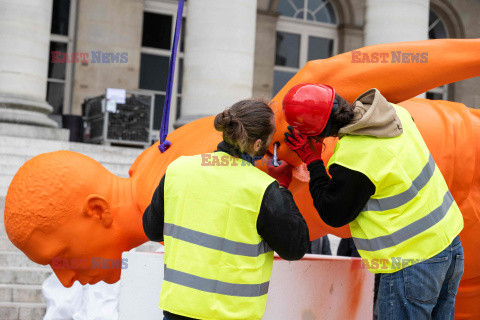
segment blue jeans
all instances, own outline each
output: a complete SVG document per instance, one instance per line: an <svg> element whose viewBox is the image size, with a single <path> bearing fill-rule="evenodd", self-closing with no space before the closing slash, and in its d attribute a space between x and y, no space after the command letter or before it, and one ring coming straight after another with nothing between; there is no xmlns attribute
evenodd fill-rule
<svg viewBox="0 0 480 320"><path fill-rule="evenodd" d="M434 319L454 319L455 298L464 268L464 258L462 245L458 235L447 248L438 254L431 258L393 273L386 273L381 275L378 297L379 320Z"/></svg>

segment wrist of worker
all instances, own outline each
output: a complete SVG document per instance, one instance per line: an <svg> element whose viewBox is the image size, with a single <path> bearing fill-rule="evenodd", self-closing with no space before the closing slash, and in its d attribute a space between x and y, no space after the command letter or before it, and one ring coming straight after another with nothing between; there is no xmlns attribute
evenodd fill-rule
<svg viewBox="0 0 480 320"><path fill-rule="evenodd" d="M323 164L323 161L321 157L321 155L312 153L308 155L303 157L302 160L307 166L307 167L311 164L317 161L322 161Z"/></svg>
<svg viewBox="0 0 480 320"><path fill-rule="evenodd" d="M276 181L279 183L279 188L284 188L288 189L289 186L291 182L291 180L283 179L279 180Z"/></svg>
<svg viewBox="0 0 480 320"><path fill-rule="evenodd" d="M321 169L321 170L326 172L325 163L324 165L323 159L320 158L319 160L318 158L311 161L307 164L306 162L307 168L310 171L317 169Z"/></svg>

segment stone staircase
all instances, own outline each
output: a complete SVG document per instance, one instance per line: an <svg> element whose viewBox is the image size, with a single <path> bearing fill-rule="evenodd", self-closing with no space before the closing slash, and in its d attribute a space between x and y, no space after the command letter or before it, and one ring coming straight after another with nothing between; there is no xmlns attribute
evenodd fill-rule
<svg viewBox="0 0 480 320"><path fill-rule="evenodd" d="M11 243L7 236L3 223L5 199L4 195L0 197L1 230L0 228L0 320L30 319L41 320L45 314L46 304L41 289L41 284L51 273L50 267L37 264L31 261L19 250Z"/></svg>
<svg viewBox="0 0 480 320"><path fill-rule="evenodd" d="M42 153L61 150L68 150L84 154L102 163L108 170L117 175L123 177L128 177L128 170L136 158L144 149L128 148L96 145L64 141L41 139L29 139L20 137L0 136L0 196L5 197L9 185L14 175L23 163L35 156Z"/></svg>
<svg viewBox="0 0 480 320"><path fill-rule="evenodd" d="M58 140L53 140L49 137L43 138L30 138L7 136L0 129L0 217L1 221L0 232L0 320L42 320L47 306L41 290L41 284L52 272L51 267L37 264L31 261L11 243L7 236L3 223L4 216L5 198L10 183L14 175L23 163L29 159L41 153L62 150L70 150L84 154L100 162L111 172L122 177L128 177L128 169L143 149L126 148L85 144ZM138 248L138 251L153 251L160 245L153 243L147 243Z"/></svg>

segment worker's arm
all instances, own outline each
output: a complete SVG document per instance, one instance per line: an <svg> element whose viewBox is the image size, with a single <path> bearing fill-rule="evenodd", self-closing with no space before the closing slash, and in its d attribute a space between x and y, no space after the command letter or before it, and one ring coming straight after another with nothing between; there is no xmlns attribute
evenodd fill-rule
<svg viewBox="0 0 480 320"><path fill-rule="evenodd" d="M161 180L152 197L152 201L145 211L142 218L143 222L143 228L145 233L149 240L159 242L163 241L164 217L164 192L165 174Z"/></svg>
<svg viewBox="0 0 480 320"><path fill-rule="evenodd" d="M340 227L353 221L360 213L369 199L375 192L375 187L368 177L362 173L339 165L332 165L329 171L332 177L328 176L325 166L322 160L318 160L308 164L308 169L310 173L310 179L309 186L314 205L322 220L328 225L334 227Z"/></svg>
<svg viewBox="0 0 480 320"><path fill-rule="evenodd" d="M310 243L308 227L304 219L298 209L289 190L280 186L276 180L267 187L262 202L259 215L257 221L257 230L259 234L275 252L277 252L284 260L297 260L302 258L309 248Z"/></svg>

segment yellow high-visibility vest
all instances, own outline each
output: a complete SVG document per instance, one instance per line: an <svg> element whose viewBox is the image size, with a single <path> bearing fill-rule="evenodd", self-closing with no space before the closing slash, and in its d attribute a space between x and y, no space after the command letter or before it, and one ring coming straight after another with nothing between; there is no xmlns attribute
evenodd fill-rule
<svg viewBox="0 0 480 320"><path fill-rule="evenodd" d="M180 157L168 166L165 177L164 194L165 225L164 230L165 258L165 272L159 304L160 308L175 314L198 319L261 319L265 310L268 289L273 263L273 252L257 232L256 224L265 191L274 179L249 163L241 159L232 157L223 151L208 154Z"/></svg>
<svg viewBox="0 0 480 320"><path fill-rule="evenodd" d="M336 164L365 174L375 186L376 190L359 215L350 225L351 233L356 246L367 268L374 273L389 273L394 272L432 257L445 249L460 232L463 227L463 218L459 209L451 194L445 181L408 111L399 106L393 104L403 126L403 134L393 138L380 138L369 136L346 135L340 138L327 167Z"/></svg>

